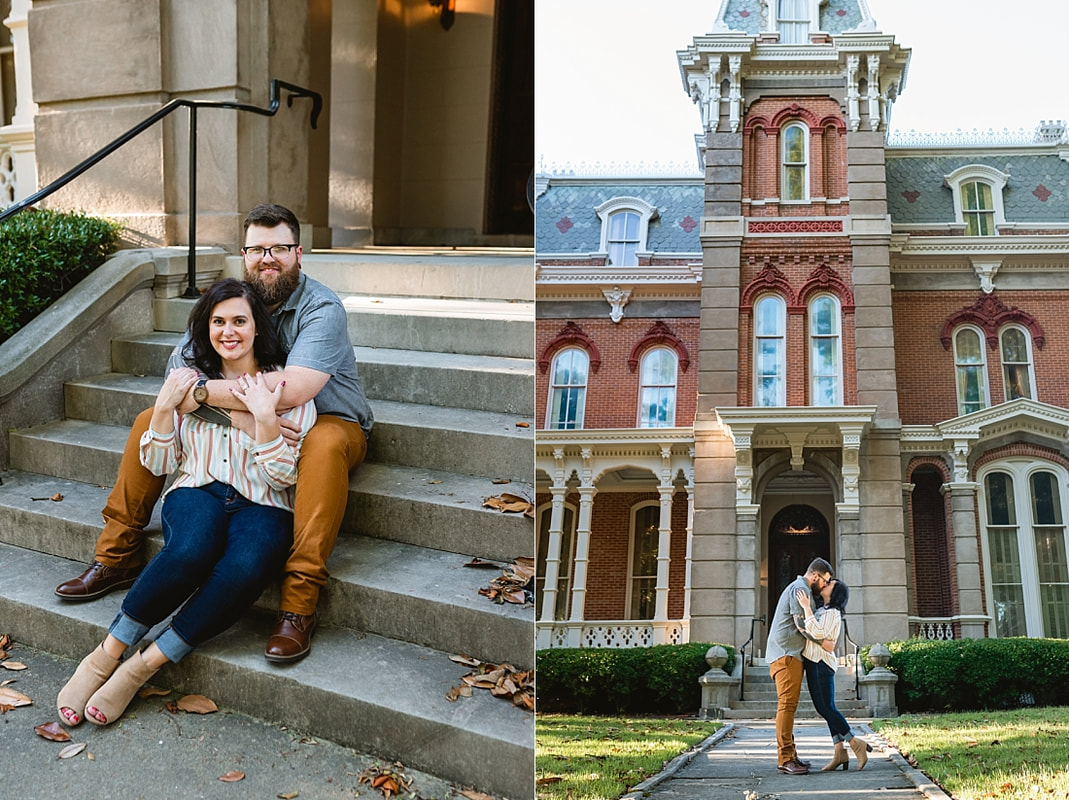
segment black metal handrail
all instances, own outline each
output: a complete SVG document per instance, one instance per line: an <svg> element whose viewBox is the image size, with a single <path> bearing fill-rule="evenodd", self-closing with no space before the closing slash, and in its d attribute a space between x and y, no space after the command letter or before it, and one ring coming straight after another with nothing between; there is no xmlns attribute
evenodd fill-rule
<svg viewBox="0 0 1069 800"><path fill-rule="evenodd" d="M291 108L295 97L309 97L312 101L310 124L314 130L323 106L322 96L317 92L273 78L270 83L270 106L264 108L235 101L208 101L179 98L169 102L156 112L43 188L0 213L0 222L35 204L66 185L156 123L180 107L189 107L189 209L187 277L188 283L184 297L199 297L195 284L196 200L197 108L222 108L273 116L279 108L281 90L288 91L287 106Z"/></svg>
<svg viewBox="0 0 1069 800"><path fill-rule="evenodd" d="M845 613L842 617L842 622L844 641L852 645L854 650L855 697L855 701L860 699L860 669L859 652L860 646L850 636Z"/></svg>
<svg viewBox="0 0 1069 800"><path fill-rule="evenodd" d="M754 639L754 630L757 623L765 624L766 620L765 614L760 617L751 619L751 625L749 639L743 644L739 650L739 656L742 667L741 672L740 692L739 701L745 700L744 699L746 668L746 648L752 644ZM753 666L753 648L751 648L750 658L750 662L749 666Z"/></svg>

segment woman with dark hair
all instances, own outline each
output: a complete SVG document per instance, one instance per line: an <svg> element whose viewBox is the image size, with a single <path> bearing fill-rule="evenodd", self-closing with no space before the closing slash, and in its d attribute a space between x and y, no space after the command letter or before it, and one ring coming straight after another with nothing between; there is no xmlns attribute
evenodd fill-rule
<svg viewBox="0 0 1069 800"><path fill-rule="evenodd" d="M165 496L162 514L164 546L132 585L103 643L87 656L58 695L57 707L64 724L74 726L86 718L96 725L110 724L120 717L138 689L166 663L175 663L199 645L230 627L280 572L291 548L293 522L293 494L300 444L291 447L282 436L276 412L284 381L270 391L261 373L282 366L284 359L276 333L260 298L247 283L227 278L211 286L196 303L189 318L190 342L182 353L186 366L171 370L158 394L149 429L141 438L140 462L155 475L178 474ZM175 412L191 387L210 378L238 381L235 394L255 420L254 435ZM181 605L177 613L156 640L120 663L122 654ZM315 405L310 401L283 414L306 432L315 422Z"/></svg>
<svg viewBox="0 0 1069 800"><path fill-rule="evenodd" d="M823 767L821 771L831 771L841 767L848 769L849 759L844 743L848 743L858 760L858 770L863 769L867 761L870 745L851 731L849 723L835 705L834 677L837 666L835 647L838 641L849 593L847 585L837 578L826 582L819 593L823 604L814 612L812 600L808 593L798 592L797 598L803 610L806 641L803 656L804 669L811 698L817 711L827 722L835 748L832 761Z"/></svg>

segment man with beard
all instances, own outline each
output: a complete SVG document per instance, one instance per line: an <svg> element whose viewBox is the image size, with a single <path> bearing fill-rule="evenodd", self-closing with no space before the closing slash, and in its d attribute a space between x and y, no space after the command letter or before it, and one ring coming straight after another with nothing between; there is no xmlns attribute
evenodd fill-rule
<svg viewBox="0 0 1069 800"><path fill-rule="evenodd" d="M330 289L301 272L298 219L282 205L262 204L251 210L245 221L244 276L267 304L287 358L285 369L264 375L269 390L284 381L280 409L298 406L314 397L319 419L304 439L296 486L293 545L283 576L278 619L264 653L273 662L292 662L307 656L317 623L316 610L319 592L328 575L325 565L335 543L347 502L349 472L363 461L374 418L359 381L343 304ZM98 539L94 562L79 576L56 587L55 595L68 600L90 600L131 585L142 567L144 528L163 489L164 479L152 475L140 464L139 445L151 418L152 408L140 413L128 437L117 480L104 509L105 526ZM232 394L235 381L199 380L178 410L250 432L253 418ZM182 340L171 355L168 370L181 363Z"/></svg>

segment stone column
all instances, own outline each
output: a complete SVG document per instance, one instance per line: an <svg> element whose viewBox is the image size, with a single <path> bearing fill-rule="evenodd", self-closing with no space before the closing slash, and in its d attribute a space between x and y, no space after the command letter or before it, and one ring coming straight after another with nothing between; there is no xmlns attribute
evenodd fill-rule
<svg viewBox="0 0 1069 800"><path fill-rule="evenodd" d="M671 520L673 487L659 487L660 509L658 532L658 544L656 594L654 620L663 622L668 620L669 567L670 563L671 532Z"/></svg>
<svg viewBox="0 0 1069 800"><path fill-rule="evenodd" d="M694 491L694 470L693 465L695 450L692 446L689 453L691 462L687 472L687 484L686 488L687 502L686 555L683 620L689 624L691 613L692 565L693 555Z"/></svg>
<svg viewBox="0 0 1069 800"><path fill-rule="evenodd" d="M551 515L544 575L542 606L539 621L554 621L555 611L557 598L561 543L563 536L564 501L567 487L553 486L550 490L552 497Z"/></svg>
<svg viewBox="0 0 1069 800"><path fill-rule="evenodd" d="M576 543L572 577L571 605L569 622L581 622L585 617L585 600L593 499L597 490L593 485L590 465L591 453L590 449L583 449L582 454L584 465L578 490L580 498L576 534ZM569 631L569 647L579 647L579 629Z"/></svg>
<svg viewBox="0 0 1069 800"><path fill-rule="evenodd" d="M946 484L944 490L950 492L951 506L951 521L953 528L953 542L958 605L957 614L963 618L960 623L962 638L982 638L986 635L984 618L985 612L981 587L981 575L982 571L976 513L976 500L979 484L965 481Z"/></svg>

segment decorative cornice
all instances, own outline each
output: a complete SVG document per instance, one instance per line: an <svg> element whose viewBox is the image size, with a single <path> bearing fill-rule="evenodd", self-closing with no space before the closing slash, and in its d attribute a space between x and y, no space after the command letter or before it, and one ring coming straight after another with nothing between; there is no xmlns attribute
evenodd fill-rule
<svg viewBox="0 0 1069 800"><path fill-rule="evenodd" d="M918 255L944 255L965 256L975 254L989 255L993 254L1008 255L1031 254L1064 254L1069 246L1069 234L1052 234L1040 236L1015 235L983 237L949 236L919 236L909 235L902 241L892 240L891 249L893 253L909 256Z"/></svg>
<svg viewBox="0 0 1069 800"><path fill-rule="evenodd" d="M540 373L545 374L555 352L566 346L573 345L578 345L589 353L591 374L596 374L600 368L601 360L600 352L590 337L574 322L568 321L555 338L549 342L543 350L538 362Z"/></svg>
<svg viewBox="0 0 1069 800"><path fill-rule="evenodd" d="M1062 443L1069 437L1069 409L1051 405L1024 398L1020 398L932 425L907 425L902 427L901 438L901 449L903 453L945 453L947 443L961 440L978 443L1009 434L1031 433Z"/></svg>
<svg viewBox="0 0 1069 800"><path fill-rule="evenodd" d="M964 324L973 324L983 329L989 348L993 351L997 349L999 329L1008 323L1017 323L1029 329L1033 342L1038 349L1043 349L1045 342L1045 335L1042 327L1032 315L1016 307L1006 307L996 293L987 294L982 294L973 305L952 314L945 321L940 334L940 340L945 350L949 352L952 347L952 335L955 328Z"/></svg>
<svg viewBox="0 0 1069 800"><path fill-rule="evenodd" d="M842 218L834 219L747 219L747 235L774 234L837 234L842 235L844 231L844 223Z"/></svg>
<svg viewBox="0 0 1069 800"><path fill-rule="evenodd" d="M645 349L657 345L668 345L674 349L678 357L679 366L682 372L686 372L690 364L689 353L684 343L670 328L664 321L658 320L652 325L647 333L633 348L628 359L629 372L634 373L637 368L640 356Z"/></svg>
<svg viewBox="0 0 1069 800"><path fill-rule="evenodd" d="M834 294L839 298L843 313L854 313L854 298L851 290L839 274L825 262L812 272L806 282L797 293L797 302L803 311L811 295L820 292L828 292Z"/></svg>
<svg viewBox="0 0 1069 800"><path fill-rule="evenodd" d="M785 275L781 272L771 262L767 262L755 278L743 290L740 303L740 310L747 312L752 312L753 303L758 295L768 292L776 293L783 296L788 307L796 305L794 291Z"/></svg>
<svg viewBox="0 0 1069 800"><path fill-rule="evenodd" d="M615 267L576 265L560 265L548 264L541 261L545 256L539 255L540 263L536 263L536 284L599 284L603 285L670 284L688 284L695 285L701 283L702 267L700 254L694 255L700 261L696 264L665 266L644 266L623 268ZM562 259L570 257L561 254Z"/></svg>

